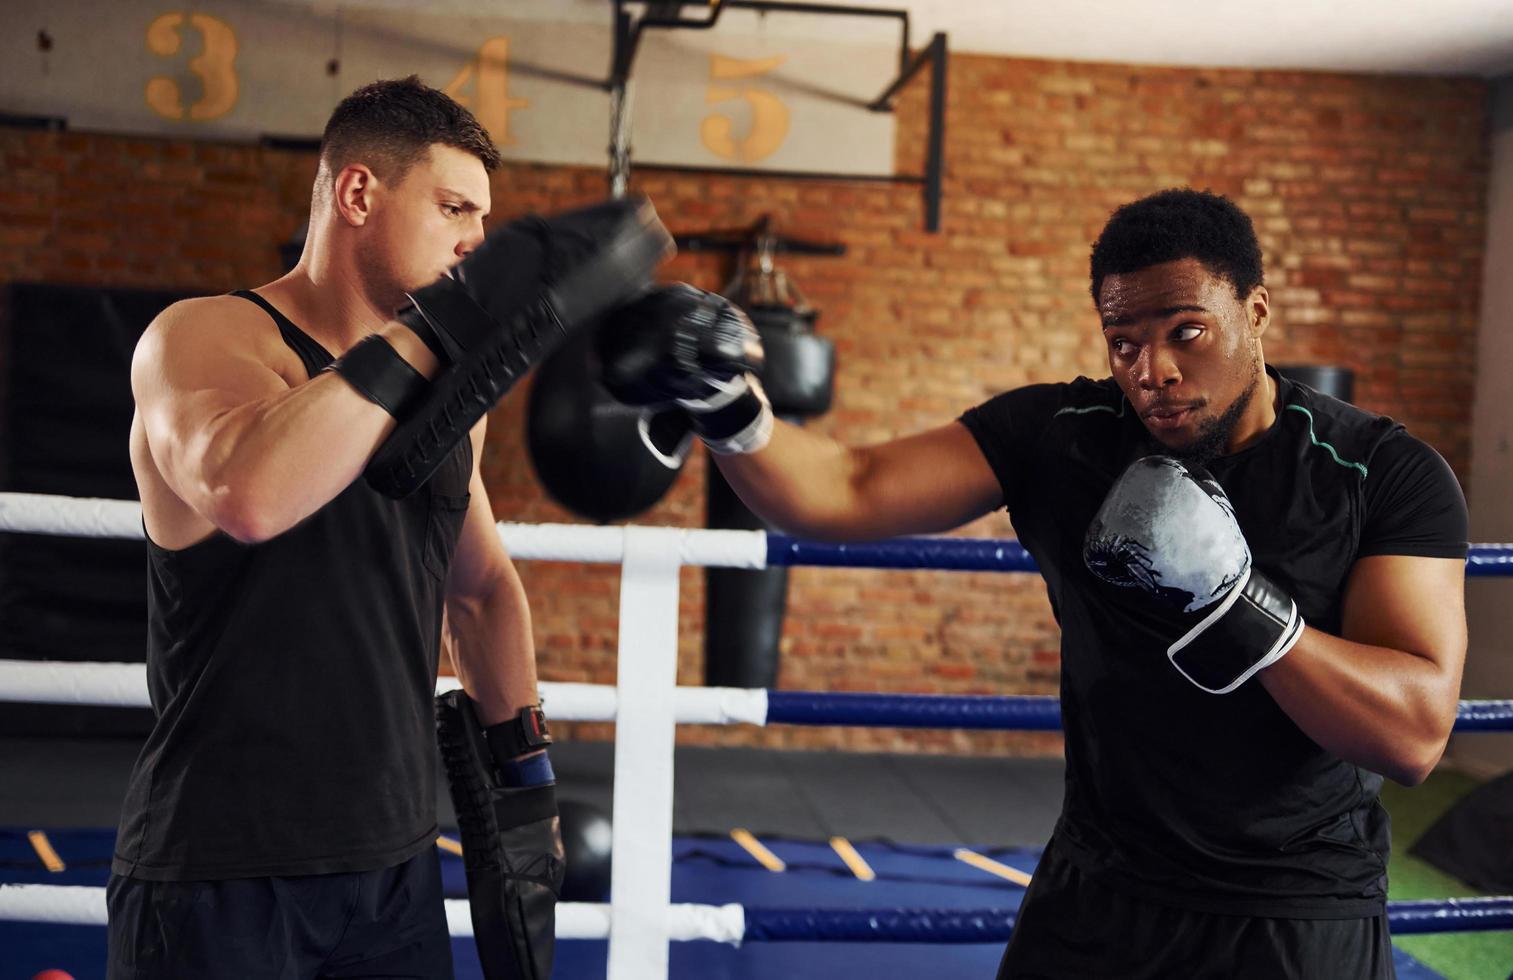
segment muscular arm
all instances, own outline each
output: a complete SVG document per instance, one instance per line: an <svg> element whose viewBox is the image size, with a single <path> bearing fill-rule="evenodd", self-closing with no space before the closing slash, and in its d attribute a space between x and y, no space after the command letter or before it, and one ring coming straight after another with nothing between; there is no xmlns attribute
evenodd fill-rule
<svg viewBox="0 0 1513 980"><path fill-rule="evenodd" d="M334 498L360 474L365 463L396 422L337 376L326 374L292 383L279 373L269 355L263 314L244 301L226 296L176 303L157 318L142 337L132 361L132 387L152 466L170 491L203 520L242 542L262 541L282 533ZM382 333L421 371L434 371L436 365L417 338L400 324L389 324Z"/></svg>
<svg viewBox="0 0 1513 980"><path fill-rule="evenodd" d="M728 456L713 455L726 479L754 512L791 533L823 540L861 540L949 530L989 512L1002 504L1001 486L967 427L956 421L926 432L866 448L854 448L778 420L770 443L758 453Z"/></svg>
<svg viewBox="0 0 1513 980"><path fill-rule="evenodd" d="M1352 569L1344 596L1342 638L1308 628L1290 654L1256 675L1282 709L1318 744L1344 759L1410 786L1425 779L1444 751L1455 716L1467 641L1464 601L1464 561L1453 559L1385 555L1361 558Z"/></svg>
<svg viewBox="0 0 1513 980"><path fill-rule="evenodd" d="M454 669L469 697L475 702L481 723L487 726L512 718L524 707L538 703L536 665L529 607L523 586L499 536L479 468L486 420L477 424L471 434L474 450L474 469L470 484L470 502L448 577L446 603L448 642Z"/></svg>

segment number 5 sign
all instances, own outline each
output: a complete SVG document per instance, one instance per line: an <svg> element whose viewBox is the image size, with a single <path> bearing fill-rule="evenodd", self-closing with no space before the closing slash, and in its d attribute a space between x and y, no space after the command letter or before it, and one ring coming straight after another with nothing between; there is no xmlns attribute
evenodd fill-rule
<svg viewBox="0 0 1513 980"><path fill-rule="evenodd" d="M734 137L735 124L729 116L722 114L709 115L701 122L700 135L704 147L723 159L749 163L764 159L778 150L788 135L790 122L789 110L782 100L765 89L750 86L736 87L728 85L711 84L706 91L706 104L719 104L740 98L749 107L752 121L749 132L739 140ZM784 55L745 61L712 53L710 57L710 77L713 82L725 82L758 77L771 71L787 60Z"/></svg>

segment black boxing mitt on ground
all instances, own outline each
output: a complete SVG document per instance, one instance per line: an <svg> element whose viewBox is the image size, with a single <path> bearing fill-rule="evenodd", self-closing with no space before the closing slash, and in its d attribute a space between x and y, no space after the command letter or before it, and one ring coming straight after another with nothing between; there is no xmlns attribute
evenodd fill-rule
<svg viewBox="0 0 1513 980"><path fill-rule="evenodd" d="M1140 589L1167 605L1199 619L1167 647L1168 658L1183 676L1208 693L1227 693L1286 654L1299 639L1305 625L1293 599L1253 566L1251 553L1223 487L1205 470L1159 454L1134 461L1116 481L1086 533L1083 562L1095 576L1114 585Z"/></svg>
<svg viewBox="0 0 1513 980"><path fill-rule="evenodd" d="M394 412L400 424L379 447L363 473L370 486L391 498L406 497L424 483L473 426L534 366L607 311L648 289L655 267L673 251L672 240L648 201L643 198L610 201L547 218L528 216L495 229L446 276L414 293L398 318L422 338L442 362L439 372L427 384L394 367L392 385L374 379L373 359L393 350L375 335L356 346L343 360L367 346L355 365L333 364L360 392ZM374 392L386 392L381 402Z"/></svg>

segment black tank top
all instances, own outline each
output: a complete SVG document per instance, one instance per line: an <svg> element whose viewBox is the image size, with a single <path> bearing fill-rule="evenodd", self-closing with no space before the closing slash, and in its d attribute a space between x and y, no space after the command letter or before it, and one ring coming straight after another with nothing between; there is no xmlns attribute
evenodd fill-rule
<svg viewBox="0 0 1513 980"><path fill-rule="evenodd" d="M118 874L155 881L368 871L400 863L432 844L436 830L433 701L445 577L466 511L473 452L465 439L428 484L404 501L389 500L358 480L305 521L270 541L246 546L219 532L182 550L166 550L148 540L149 606L147 669L155 725L135 765L126 794L112 868ZM236 293L266 309L312 378L332 360L330 354L260 297L244 290Z"/></svg>

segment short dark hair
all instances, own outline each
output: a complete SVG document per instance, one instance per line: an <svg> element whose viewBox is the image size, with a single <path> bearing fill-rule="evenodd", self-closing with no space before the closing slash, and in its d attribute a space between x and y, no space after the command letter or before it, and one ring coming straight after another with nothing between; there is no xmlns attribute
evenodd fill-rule
<svg viewBox="0 0 1513 980"><path fill-rule="evenodd" d="M1139 271L1154 265L1187 258L1197 259L1213 273L1227 280L1241 300L1263 282L1262 254L1250 217L1228 198L1211 192L1183 188L1165 190L1119 207L1111 216L1091 250L1091 294L1096 305L1105 276Z"/></svg>
<svg viewBox="0 0 1513 980"><path fill-rule="evenodd" d="M337 105L326 125L320 147L320 158L333 175L354 162L366 163L381 180L399 183L414 164L424 157L432 144L444 144L476 155L488 172L497 169L503 161L487 132L472 113L445 94L422 83L417 75L404 78L373 82L353 92Z"/></svg>

